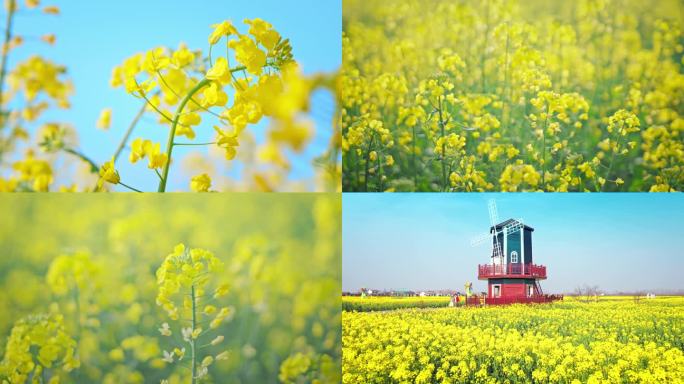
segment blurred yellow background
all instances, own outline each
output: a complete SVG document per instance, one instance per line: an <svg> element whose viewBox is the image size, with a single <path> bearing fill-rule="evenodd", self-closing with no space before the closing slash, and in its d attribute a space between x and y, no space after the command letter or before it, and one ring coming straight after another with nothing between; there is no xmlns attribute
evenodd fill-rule
<svg viewBox="0 0 684 384"><path fill-rule="evenodd" d="M216 330L226 338L215 351L228 350L229 360L215 362L209 369L209 376L218 382L263 382L339 381L341 352L340 328L341 292L340 196L333 194L144 194L87 195L55 194L40 196L26 194L6 195L0 201L0 245L0 340L3 358L11 326L24 316L40 313L63 313L66 331L72 335L80 332L77 345L82 367L67 373L56 370L52 373L67 382L141 383L156 382L168 378L170 382L189 382L187 370L162 361L162 352L177 346L160 335L159 327L165 322L178 329L154 300L158 289L155 272L177 244L209 250L226 265L215 278L231 287L227 296L220 298L221 305L230 307L232 319ZM53 260L60 256L72 257L77 254L86 255L87 267L74 271L77 294L60 295L57 288L47 282L46 276Z"/></svg>

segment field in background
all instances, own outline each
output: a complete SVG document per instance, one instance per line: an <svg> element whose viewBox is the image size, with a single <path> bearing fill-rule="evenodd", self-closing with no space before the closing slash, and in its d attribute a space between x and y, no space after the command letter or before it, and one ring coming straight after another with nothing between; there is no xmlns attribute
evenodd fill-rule
<svg viewBox="0 0 684 384"><path fill-rule="evenodd" d="M449 296L406 297L389 297L373 296L364 298L357 296L342 296L343 311L357 311L361 312L368 311L375 311L392 310L406 308L425 308L446 307L451 299Z"/></svg>
<svg viewBox="0 0 684 384"><path fill-rule="evenodd" d="M412 296L398 296L394 297L382 296L370 296L363 298L359 296L342 296L343 311L350 311L364 312L373 311L381 311L416 308L436 308L447 307L451 298L450 296L428 296L424 297ZM583 302L630 301L640 302L644 300L652 300L643 296L625 295L623 296L564 296L564 302ZM676 298L679 296L659 296L655 300L662 300L668 298Z"/></svg>
<svg viewBox="0 0 684 384"><path fill-rule="evenodd" d="M342 320L343 368L343 383L384 383L389 382L442 383L493 383L506 381L512 383L536 382L573 383L628 383L683 382L684 372L684 297L661 297L636 301L633 296L607 296L585 302L585 298L565 298L563 302L538 305L516 305L479 308L407 309L379 312L343 312ZM407 303L416 298L394 300ZM366 302L384 302L375 298Z"/></svg>

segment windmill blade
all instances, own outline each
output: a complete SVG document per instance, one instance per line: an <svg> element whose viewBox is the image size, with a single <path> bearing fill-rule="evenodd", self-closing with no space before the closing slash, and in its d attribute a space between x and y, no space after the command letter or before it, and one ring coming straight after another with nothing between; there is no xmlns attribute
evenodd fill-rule
<svg viewBox="0 0 684 384"><path fill-rule="evenodd" d="M481 244L486 241L491 239L493 235L490 233L484 233L480 235L472 238L471 241L471 246L474 247Z"/></svg>
<svg viewBox="0 0 684 384"><path fill-rule="evenodd" d="M493 243L492 257L494 258L498 258L502 257L502 252L500 243L497 241L495 241L494 245Z"/></svg>
<svg viewBox="0 0 684 384"><path fill-rule="evenodd" d="M496 203L494 199L490 199L488 202L488 207L489 211L490 221L492 227L498 224L499 220L497 208Z"/></svg>

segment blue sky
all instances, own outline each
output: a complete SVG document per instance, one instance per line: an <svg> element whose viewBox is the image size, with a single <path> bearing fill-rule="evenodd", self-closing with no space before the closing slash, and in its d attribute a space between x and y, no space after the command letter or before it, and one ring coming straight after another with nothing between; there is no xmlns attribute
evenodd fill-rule
<svg viewBox="0 0 684 384"><path fill-rule="evenodd" d="M343 290L356 290L361 287L397 289L462 289L465 282L472 281L477 292L485 290L486 281L477 281L477 265L488 263L488 243L472 248L470 238L489 230L488 199L495 198L501 221L511 217L520 218L535 229L532 242L535 263L547 266L548 279L540 284L545 292L568 292L583 284L597 285L605 291L622 291L672 289L684 289L684 254L681 243L684 212L684 195L678 194L605 193L601 194L468 193L458 194L418 193L396 194L343 194Z"/></svg>
<svg viewBox="0 0 684 384"><path fill-rule="evenodd" d="M114 1L58 1L42 0L45 5L57 4L61 10L60 16L44 15L36 11L21 11L15 18L15 33L25 37L25 45L12 52L10 68L18 61L34 54L38 54L67 67L76 89L70 110L50 112L41 121L68 121L77 128L81 142L81 149L99 163L107 160L112 155L121 136L141 105L140 101L127 93L121 88L114 89L108 86L112 68L131 55L162 45L175 48L183 41L192 49L201 49L206 53L208 46L207 38L211 31L210 25L225 20L232 20L242 32L246 32L242 19L259 17L273 24L280 33L292 41L294 57L300 62L305 73L328 72L335 71L341 64L341 0L303 0L292 2L270 0L194 1L126 0ZM312 157L323 151L331 134L330 121L332 117L333 101L329 94L319 92L312 101L313 114L318 130L311 149L293 164L293 179L308 178L314 173L309 164ZM141 188L156 190L156 176L142 164L126 165L127 161L121 161L120 173L127 183ZM166 130L150 115L140 125L133 137L140 136L166 142ZM110 132L102 132L94 127L101 110L106 107L113 108L113 126ZM210 123L198 128L198 141L204 138L214 138ZM49 46L36 39L48 33L57 34L57 45ZM177 177L170 180L171 189L187 188L187 177ZM252 130L257 133L257 141L262 136L266 124L261 124ZM178 153L200 150L204 147L183 147Z"/></svg>

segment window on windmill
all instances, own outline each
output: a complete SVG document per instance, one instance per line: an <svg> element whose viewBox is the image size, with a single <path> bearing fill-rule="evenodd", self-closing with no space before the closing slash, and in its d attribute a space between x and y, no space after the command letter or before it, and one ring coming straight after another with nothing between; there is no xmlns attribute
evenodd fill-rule
<svg viewBox="0 0 684 384"><path fill-rule="evenodd" d="M518 255L517 251L513 251L511 254L511 263L518 263Z"/></svg>

